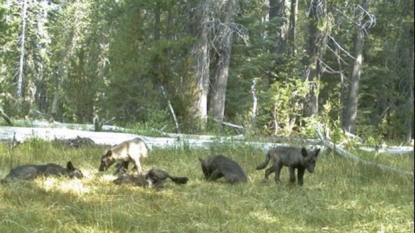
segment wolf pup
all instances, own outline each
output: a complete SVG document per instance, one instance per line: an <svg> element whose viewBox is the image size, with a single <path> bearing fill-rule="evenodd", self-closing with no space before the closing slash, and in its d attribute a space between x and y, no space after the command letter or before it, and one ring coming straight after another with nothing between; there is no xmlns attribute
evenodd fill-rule
<svg viewBox="0 0 415 233"><path fill-rule="evenodd" d="M289 167L290 178L290 182L294 183L296 179L295 176L295 169L297 169L298 183L301 187L303 184L303 179L306 168L310 173L313 173L315 168L316 164L317 157L321 149L309 150L305 149L307 148L281 147L277 147L269 150L266 155L265 161L256 167L257 171L258 170L264 169L268 164L271 159L272 166L265 170L265 179L268 179L268 176L273 172L275 172L275 180L278 184L280 181L280 173L283 166Z"/></svg>
<svg viewBox="0 0 415 233"><path fill-rule="evenodd" d="M199 158L204 176L206 180L210 181L214 181L224 176L225 181L231 184L235 184L241 182L247 182L247 176L243 168L239 164L232 160L222 155L217 155L208 158L204 160Z"/></svg>
<svg viewBox="0 0 415 233"><path fill-rule="evenodd" d="M140 161L148 156L148 150L146 145L141 138L136 138L129 140L125 141L117 145L106 151L104 155L101 158L101 163L98 170L101 171L105 171L112 165L117 161L121 162L117 167L116 171L113 173L115 174L119 173L122 169L127 170L128 168L128 163L130 162L134 164L133 170L137 170L141 174L142 170Z"/></svg>
<svg viewBox="0 0 415 233"><path fill-rule="evenodd" d="M56 164L52 163L47 164L43 165L24 165L16 167L10 170L9 174L5 178L1 180L1 183L7 183L11 179L15 179L30 180L40 176L66 176L71 178L75 177L76 178L83 178L83 173L78 169L74 167L71 161L69 161L66 168Z"/></svg>
<svg viewBox="0 0 415 233"><path fill-rule="evenodd" d="M155 188L159 191L163 189L164 185L165 182L167 178L171 179L174 183L179 184L185 184L189 181L188 177L176 177L172 176L165 171L160 169L154 168L143 174L138 174L140 175L136 176L130 174L126 174L126 173L117 178L112 182L118 185L121 184L132 184L138 186L145 187L153 187Z"/></svg>

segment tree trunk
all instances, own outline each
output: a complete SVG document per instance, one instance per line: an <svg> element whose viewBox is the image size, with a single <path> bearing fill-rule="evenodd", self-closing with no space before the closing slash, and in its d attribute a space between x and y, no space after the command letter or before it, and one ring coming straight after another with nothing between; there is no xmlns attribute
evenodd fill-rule
<svg viewBox="0 0 415 233"><path fill-rule="evenodd" d="M295 31L297 15L298 7L297 0L291 0L290 13L290 17L288 33L289 52L289 54L293 56L296 54L295 39Z"/></svg>
<svg viewBox="0 0 415 233"><path fill-rule="evenodd" d="M223 121L224 117L225 105L226 97L226 93L228 78L228 74L231 50L230 45L230 40L228 45L224 45L221 50L219 55L217 67L215 73L215 79L213 85L212 94L210 104L210 111L213 118L221 122Z"/></svg>
<svg viewBox="0 0 415 233"><path fill-rule="evenodd" d="M231 0L229 1L223 1L224 9L220 11L223 19L219 26L218 31L216 35L220 43L217 47L217 56L218 56L212 91L210 103L210 112L213 118L220 122L219 127L223 126L221 123L224 118L227 84L228 80L230 57L231 57L232 35L233 32L230 24L234 17L234 11L236 7L235 0Z"/></svg>
<svg viewBox="0 0 415 233"><path fill-rule="evenodd" d="M319 30L318 23L319 19L325 16L320 12L325 12L324 6L324 2L321 0L312 0L311 3L309 13L308 33L307 50L306 69L303 81L307 83L309 91L305 97L303 109L303 114L306 118L318 113L318 91L319 87L317 86L321 76L320 63L322 56L322 52L324 44L324 35L322 31L323 30Z"/></svg>
<svg viewBox="0 0 415 233"><path fill-rule="evenodd" d="M407 130L407 140L409 143L414 136L413 134L414 132L414 68L413 64L414 60L414 42L413 44L414 38L414 32L412 27L412 32L410 32L409 41L413 43L410 43L410 48L407 53L410 53L409 58L407 62L411 64L409 67L409 71L408 75L410 92L409 95L409 100L410 114L408 114L408 119L407 117L408 123L406 128Z"/></svg>
<svg viewBox="0 0 415 233"><path fill-rule="evenodd" d="M253 79L251 87L251 91L253 100L252 113L251 118L249 131L253 131L255 124L256 115L257 111L258 100L256 92L256 83L257 83L256 79Z"/></svg>
<svg viewBox="0 0 415 233"><path fill-rule="evenodd" d="M281 62L282 60L282 56L285 50L286 50L287 30L288 30L287 26L285 8L286 10L285 1L286 0L270 0L270 2L269 19L272 20L277 17L281 18L282 23L281 23L276 27L276 31L270 31L270 35L276 35L276 41L275 45L271 50L271 52L275 54L277 57L276 62Z"/></svg>
<svg viewBox="0 0 415 233"><path fill-rule="evenodd" d="M59 64L59 68L58 69L57 74L55 74L55 87L53 100L52 105L51 114L52 112L52 118L49 120L53 121L56 121L57 119L58 110L59 96L60 87L61 79L60 77L63 75L62 72L62 67L61 69L62 64Z"/></svg>
<svg viewBox="0 0 415 233"><path fill-rule="evenodd" d="M406 95L408 96L408 100L406 104L405 103L407 114L404 114L408 117L405 121L406 135L406 141L409 142L412 140L414 131L414 27L413 22L407 23L403 27L403 34L402 39L405 40L401 44L401 51L403 51L403 58L404 68L406 72L409 84L408 87L409 90L406 90ZM404 5L409 14L409 15L413 20L414 14L413 7L414 1L407 1Z"/></svg>
<svg viewBox="0 0 415 233"><path fill-rule="evenodd" d="M27 1L25 0L23 0L22 13L22 17L21 15L22 21L22 29L21 38L20 53L19 71L17 83L17 90L16 97L17 99L21 99L23 94L22 95L23 84L24 62L25 50L24 52L25 44L25 36L26 30L25 32L26 21Z"/></svg>
<svg viewBox="0 0 415 233"><path fill-rule="evenodd" d="M343 128L350 133L355 134L356 126L356 122L358 106L358 101L359 87L363 58L364 35L363 28L358 28L357 34L355 39L354 54L355 59L350 79L349 92L347 99ZM367 0L362 0L361 3L363 9L367 10Z"/></svg>
<svg viewBox="0 0 415 233"><path fill-rule="evenodd" d="M268 84L271 84L275 82L275 75L274 74L277 69L274 64L283 64L283 56L286 50L287 30L288 30L287 26L285 8L286 10L285 1L283 0L269 0L269 21L275 20L273 19L278 18L279 22L278 25L273 24L273 25L269 27L268 32L268 37L273 37L275 41L269 49L270 53L274 59L268 73L269 73L268 78Z"/></svg>
<svg viewBox="0 0 415 233"><path fill-rule="evenodd" d="M196 113L196 118L199 119L200 129L203 130L206 128L207 118L207 108L209 88L210 81L209 78L210 75L209 70L210 62L209 41L208 37L209 29L210 4L210 0L204 2L196 8L201 10L199 17L194 18L200 22L192 22L197 26L192 30L198 31L198 27L201 28L198 41L192 51L192 55L195 59L197 63L195 68L196 84L196 100L194 103L194 109Z"/></svg>

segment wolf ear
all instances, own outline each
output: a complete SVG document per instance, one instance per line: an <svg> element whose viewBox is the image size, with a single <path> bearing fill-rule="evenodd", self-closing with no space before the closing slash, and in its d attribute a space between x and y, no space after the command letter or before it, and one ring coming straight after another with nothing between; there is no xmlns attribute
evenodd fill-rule
<svg viewBox="0 0 415 233"><path fill-rule="evenodd" d="M304 146L301 150L301 152L303 156L304 157L308 156L308 153L305 147Z"/></svg>
<svg viewBox="0 0 415 233"><path fill-rule="evenodd" d="M75 170L75 169L71 161L70 160L67 164L67 169L70 170Z"/></svg>
<svg viewBox="0 0 415 233"><path fill-rule="evenodd" d="M315 157L317 157L320 151L320 148L319 148L315 150Z"/></svg>
<svg viewBox="0 0 415 233"><path fill-rule="evenodd" d="M112 154L112 149L111 151L110 149L106 151L105 155L107 156L111 156Z"/></svg>
<svg viewBox="0 0 415 233"><path fill-rule="evenodd" d="M199 158L198 158L201 164L203 170L204 169L208 167L208 163L207 160L206 160Z"/></svg>

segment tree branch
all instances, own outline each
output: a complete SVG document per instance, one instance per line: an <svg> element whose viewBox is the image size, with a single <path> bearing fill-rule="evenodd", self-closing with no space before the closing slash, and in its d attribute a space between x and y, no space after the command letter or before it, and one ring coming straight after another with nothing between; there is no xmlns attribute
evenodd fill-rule
<svg viewBox="0 0 415 233"><path fill-rule="evenodd" d="M316 130L317 128L317 133L323 145L331 149L337 153L338 154L344 157L352 160L359 163L384 170L385 170L397 173L414 177L414 173L413 172L405 171L401 169L394 168L381 164L377 164L361 159L358 157L352 154L328 140L325 140L323 137L319 127L317 125Z"/></svg>

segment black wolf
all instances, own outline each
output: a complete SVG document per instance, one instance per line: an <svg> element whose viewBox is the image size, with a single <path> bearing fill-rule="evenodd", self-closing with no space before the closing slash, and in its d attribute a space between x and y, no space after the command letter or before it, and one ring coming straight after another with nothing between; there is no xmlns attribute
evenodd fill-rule
<svg viewBox="0 0 415 233"><path fill-rule="evenodd" d="M115 174L119 173L122 169L127 170L129 161L134 164L133 169L138 171L141 174L142 170L140 161L148 155L148 150L146 145L141 138L135 138L127 141L125 141L119 144L106 151L104 155L101 158L101 162L100 166L98 170L101 171L105 171L113 164L117 161L121 162L117 167L116 171L113 173Z"/></svg>
<svg viewBox="0 0 415 233"><path fill-rule="evenodd" d="M258 170L264 169L268 164L271 159L272 166L265 170L265 179L268 179L268 176L273 172L275 172L275 180L277 183L280 182L280 173L283 166L289 167L290 178L290 182L294 183L296 179L295 176L295 169L297 169L298 184L302 186L304 174L306 169L311 173L313 173L316 165L317 157L321 149L309 150L303 147L301 148L287 147L277 147L269 150L266 155L265 161L256 167L257 171Z"/></svg>
<svg viewBox="0 0 415 233"><path fill-rule="evenodd" d="M247 176L243 168L239 164L232 160L222 155L217 155L208 158L204 160L199 158L204 176L206 180L211 181L215 181L223 176L227 183L233 184L241 182L247 182Z"/></svg>
<svg viewBox="0 0 415 233"><path fill-rule="evenodd" d="M153 187L158 190L162 190L167 178L171 179L174 183L179 184L185 184L189 181L188 177L176 177L172 176L165 171L157 168L153 168L145 173L138 174L137 176L130 174L125 173L117 178L112 182L118 185L121 184L131 184L147 188L148 187Z"/></svg>
<svg viewBox="0 0 415 233"><path fill-rule="evenodd" d="M74 167L71 161L69 161L66 168L56 164L52 163L47 164L43 165L24 165L16 167L11 169L9 173L5 178L0 181L3 183L7 183L7 181L11 179L15 179L30 180L40 176L66 176L71 178L75 177L76 178L83 178L83 173L78 169Z"/></svg>

